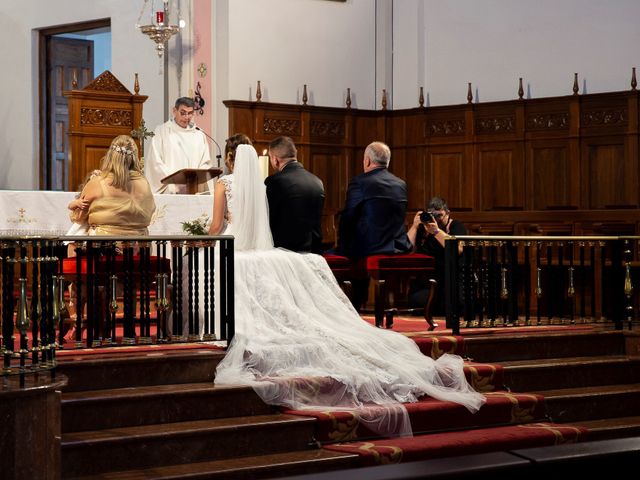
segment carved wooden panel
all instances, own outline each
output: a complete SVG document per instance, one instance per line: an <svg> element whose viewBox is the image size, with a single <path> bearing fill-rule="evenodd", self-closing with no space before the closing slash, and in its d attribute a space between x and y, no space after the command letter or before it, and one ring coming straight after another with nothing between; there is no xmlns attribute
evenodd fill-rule
<svg viewBox="0 0 640 480"><path fill-rule="evenodd" d="M475 132L480 135L487 134L491 134L512 133L515 131L516 123L515 115L503 115L499 116L493 116L477 118L475 124Z"/></svg>
<svg viewBox="0 0 640 480"><path fill-rule="evenodd" d="M484 149L479 152L478 163L480 182L480 197L482 210L524 210L524 184L522 159L513 148L504 147L500 149Z"/></svg>
<svg viewBox="0 0 640 480"><path fill-rule="evenodd" d="M569 112L532 112L527 115L525 121L526 129L529 131L557 131L568 130L569 126Z"/></svg>
<svg viewBox="0 0 640 480"><path fill-rule="evenodd" d="M301 135L301 124L298 119L286 118L265 115L262 125L262 133L271 136L283 136L296 137Z"/></svg>
<svg viewBox="0 0 640 480"><path fill-rule="evenodd" d="M343 120L325 119L312 119L310 123L310 133L312 137L318 137L318 139L324 139L328 141L334 140L341 141L345 135L345 124Z"/></svg>
<svg viewBox="0 0 640 480"><path fill-rule="evenodd" d="M460 136L465 134L465 121L463 117L457 118L447 118L439 119L435 118L426 122L424 137Z"/></svg>
<svg viewBox="0 0 640 480"><path fill-rule="evenodd" d="M80 111L80 125L95 125L121 127L122 126L133 128L132 114L131 110L95 108L91 108L83 107Z"/></svg>
<svg viewBox="0 0 640 480"><path fill-rule="evenodd" d="M554 145L540 142L530 148L527 160L528 168L527 182L529 194L528 199L531 203L527 207L533 210L560 209L579 209L579 169L571 162L568 145L564 144Z"/></svg>
<svg viewBox="0 0 640 480"><path fill-rule="evenodd" d="M594 108L584 111L581 116L581 126L585 127L602 126L626 126L628 122L628 112L626 107L621 107L615 108Z"/></svg>

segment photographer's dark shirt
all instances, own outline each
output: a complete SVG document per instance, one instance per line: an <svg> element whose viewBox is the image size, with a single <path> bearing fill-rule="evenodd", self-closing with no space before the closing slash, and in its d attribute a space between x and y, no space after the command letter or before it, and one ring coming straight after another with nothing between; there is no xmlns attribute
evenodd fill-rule
<svg viewBox="0 0 640 480"><path fill-rule="evenodd" d="M416 252L432 256L435 258L436 275L444 279L445 257L445 252L444 248L433 235L428 235L423 225L420 225L416 236ZM467 235L467 230L462 222L454 219L450 223L448 231L444 231L449 235L455 236L462 235Z"/></svg>

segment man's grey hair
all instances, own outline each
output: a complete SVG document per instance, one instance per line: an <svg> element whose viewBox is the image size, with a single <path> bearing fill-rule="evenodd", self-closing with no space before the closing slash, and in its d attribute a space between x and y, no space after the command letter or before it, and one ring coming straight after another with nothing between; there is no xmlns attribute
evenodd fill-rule
<svg viewBox="0 0 640 480"><path fill-rule="evenodd" d="M391 154L390 148L385 144L381 142L376 141L368 145L365 150L365 156L369 157L369 158L373 164L384 167L388 167L390 162Z"/></svg>

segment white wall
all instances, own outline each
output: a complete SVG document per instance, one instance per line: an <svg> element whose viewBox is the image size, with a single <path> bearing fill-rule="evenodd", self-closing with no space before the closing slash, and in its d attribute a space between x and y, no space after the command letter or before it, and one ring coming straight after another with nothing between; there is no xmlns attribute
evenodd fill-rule
<svg viewBox="0 0 640 480"><path fill-rule="evenodd" d="M214 11L216 34L213 39L216 65L214 91L217 108L225 99L254 100L257 81L261 80L262 101L296 104L302 104L303 85L307 84L309 105L344 107L347 87L351 88L353 108L375 108L375 2L368 0L350 0L344 3L321 0L218 0ZM226 111L217 110L223 114L218 116L215 131L219 139L226 137Z"/></svg>
<svg viewBox="0 0 640 480"><path fill-rule="evenodd" d="M572 94L573 74L578 73L581 94L630 89L631 67L640 65L637 51L640 44L640 0L395 0L394 5L394 109L418 106L418 86L423 85L432 106L466 103L467 82L472 82L474 98L482 102L517 98L518 78L521 77L532 98Z"/></svg>

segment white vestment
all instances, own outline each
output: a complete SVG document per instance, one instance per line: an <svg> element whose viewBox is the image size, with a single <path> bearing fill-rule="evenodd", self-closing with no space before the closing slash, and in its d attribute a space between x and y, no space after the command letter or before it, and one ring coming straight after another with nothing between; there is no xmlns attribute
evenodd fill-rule
<svg viewBox="0 0 640 480"><path fill-rule="evenodd" d="M165 193L170 194L187 193L185 185L172 184L162 185L161 180L179 170L186 168L196 168L203 169L212 167L207 137L192 124L186 128L182 128L172 119L155 128L151 144L145 156L145 162L144 173L154 193Z"/></svg>
<svg viewBox="0 0 640 480"><path fill-rule="evenodd" d="M408 415L402 403L416 401L422 395L459 403L476 412L485 401L484 396L474 391L465 379L462 357L446 354L436 360L422 354L415 342L401 334L376 328L361 319L339 287L324 258L313 254L301 254L273 247L269 225L265 187L259 172L257 153L250 145L240 145L236 152L233 179L225 183L229 222L224 232L235 237L234 273L236 333L222 362L217 366L215 384L250 384L266 403L299 409L332 410L357 409L360 420L367 423L370 429L384 435L409 435L411 431Z"/></svg>

